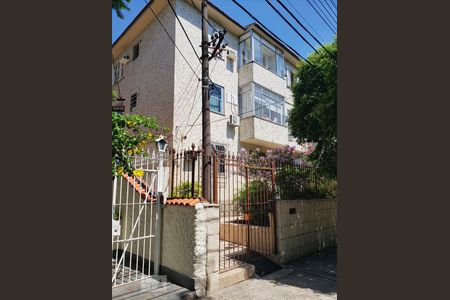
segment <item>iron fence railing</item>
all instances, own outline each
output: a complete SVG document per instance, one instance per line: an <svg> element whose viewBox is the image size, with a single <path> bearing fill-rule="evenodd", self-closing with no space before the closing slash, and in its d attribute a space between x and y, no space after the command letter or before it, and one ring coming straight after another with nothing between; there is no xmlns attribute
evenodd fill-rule
<svg viewBox="0 0 450 300"><path fill-rule="evenodd" d="M228 192L223 192L227 189L226 185L233 182L235 176L243 176L246 166L251 166L253 180L268 181L272 180L271 176L274 175L274 184L277 200L286 200L325 198L337 193L330 190L337 188L333 181L322 178L315 167L304 164L295 159L280 159L261 157L255 157L227 152L213 151L207 166L210 170L211 189L210 194L205 197L210 203L219 203L219 198L232 198L236 196L233 192L239 192L230 188ZM170 169L169 198L202 198L202 165L205 158L204 151L193 146L189 149L178 151L172 150L169 154L168 160Z"/></svg>

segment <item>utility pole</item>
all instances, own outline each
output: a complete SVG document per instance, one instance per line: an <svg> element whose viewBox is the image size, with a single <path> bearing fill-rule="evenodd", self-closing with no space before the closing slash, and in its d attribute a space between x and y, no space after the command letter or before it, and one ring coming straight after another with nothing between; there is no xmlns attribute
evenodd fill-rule
<svg viewBox="0 0 450 300"><path fill-rule="evenodd" d="M207 0L202 0L202 7L201 11L202 15L202 41L201 45L202 49L202 118L202 146L204 153L202 161L202 197L210 201L211 189L211 147L210 124L210 112L209 89L209 56L208 49L209 45L207 16Z"/></svg>

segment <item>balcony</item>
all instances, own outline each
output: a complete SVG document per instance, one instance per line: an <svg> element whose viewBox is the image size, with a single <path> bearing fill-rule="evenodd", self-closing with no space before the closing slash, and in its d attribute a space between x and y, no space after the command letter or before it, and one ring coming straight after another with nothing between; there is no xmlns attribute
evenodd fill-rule
<svg viewBox="0 0 450 300"><path fill-rule="evenodd" d="M281 147L288 144L288 129L286 126L280 125L265 119L255 116L251 116L241 120L240 131L240 141L246 143L269 148L274 148Z"/></svg>

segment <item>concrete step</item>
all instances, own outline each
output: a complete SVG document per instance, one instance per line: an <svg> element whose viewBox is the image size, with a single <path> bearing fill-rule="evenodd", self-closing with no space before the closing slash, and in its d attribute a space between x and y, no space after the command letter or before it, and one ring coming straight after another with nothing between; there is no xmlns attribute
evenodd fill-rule
<svg viewBox="0 0 450 300"><path fill-rule="evenodd" d="M245 280L254 276L255 272L255 266L250 264L240 266L230 270L223 272L219 274L219 287L220 289L228 287L237 283Z"/></svg>

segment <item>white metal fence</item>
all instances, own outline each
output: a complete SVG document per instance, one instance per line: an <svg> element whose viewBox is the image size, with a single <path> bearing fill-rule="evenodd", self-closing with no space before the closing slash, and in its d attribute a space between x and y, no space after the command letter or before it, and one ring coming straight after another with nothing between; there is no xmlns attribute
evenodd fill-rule
<svg viewBox="0 0 450 300"><path fill-rule="evenodd" d="M161 203L167 180L165 162L167 157L153 153L146 156L133 157L133 162L136 169L143 169L144 175L140 178L126 175L120 176L113 181L112 212L112 287L120 286L150 277L154 275L159 275L160 253L161 217Z"/></svg>

